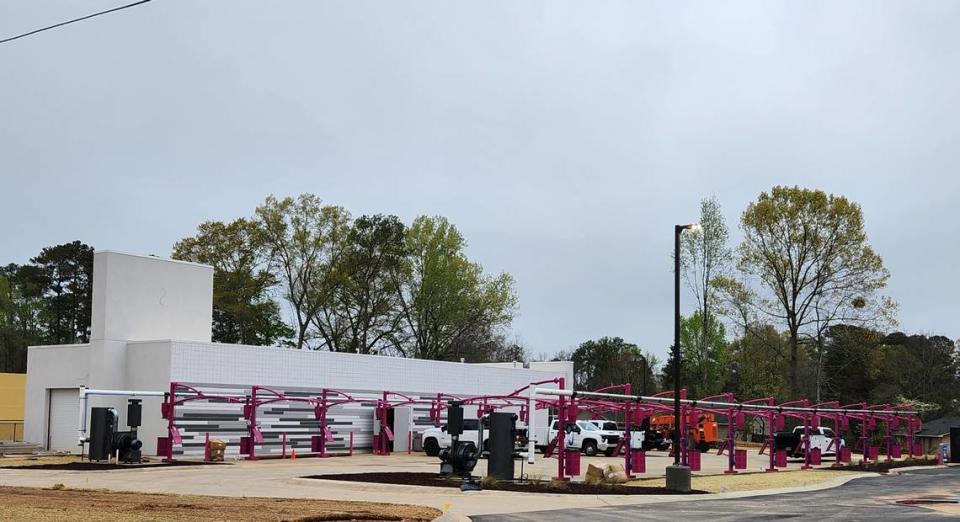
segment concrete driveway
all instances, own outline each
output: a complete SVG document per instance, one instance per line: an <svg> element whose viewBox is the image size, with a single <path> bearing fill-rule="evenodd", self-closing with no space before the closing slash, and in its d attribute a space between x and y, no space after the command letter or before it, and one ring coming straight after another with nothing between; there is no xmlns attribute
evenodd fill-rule
<svg viewBox="0 0 960 522"><path fill-rule="evenodd" d="M896 504L895 500L935 495L960 497L960 468L940 468L936 469L910 471L895 475L859 478L836 488L814 491L728 499L683 501L631 506L618 506L533 512L511 515L483 515L471 517L475 522L570 521L687 520L707 520L714 522L750 520L755 521L779 520L791 518L810 520L877 521L918 521L922 520L939 521L960 518L960 509L957 504L928 505L924 507Z"/></svg>

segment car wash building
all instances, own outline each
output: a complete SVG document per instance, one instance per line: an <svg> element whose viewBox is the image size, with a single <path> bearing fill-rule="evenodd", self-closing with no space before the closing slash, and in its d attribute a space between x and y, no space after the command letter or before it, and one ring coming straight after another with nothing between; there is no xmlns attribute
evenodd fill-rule
<svg viewBox="0 0 960 522"><path fill-rule="evenodd" d="M52 451L79 452L81 413L79 394L81 388L167 392L174 381L208 393L243 397L254 386L265 386L292 396L314 394L322 388L335 388L361 400L330 409L328 423L332 433L331 451L351 445L361 451L372 447L375 403L386 389L415 397L434 397L439 393L465 396L504 394L533 382L563 377L570 388L573 370L572 362L483 365L271 347L211 343L213 268L205 265L101 250L94 257L91 339L89 344L34 346L28 350L24 438ZM196 400L177 407L175 415L182 439L177 454L202 454L206 436L227 441L229 453L235 453L249 428L240 404ZM260 454L278 452L283 448L308 448L316 427L312 408L293 402L279 402L258 410L257 419L265 441ZM154 454L158 438L168 436L168 422L160 416L162 397L144 397L140 435L145 456ZM412 406L405 414L411 433L433 426L427 406ZM126 399L120 396L91 396L87 405L116 407L123 422ZM545 426L545 417L537 422Z"/></svg>

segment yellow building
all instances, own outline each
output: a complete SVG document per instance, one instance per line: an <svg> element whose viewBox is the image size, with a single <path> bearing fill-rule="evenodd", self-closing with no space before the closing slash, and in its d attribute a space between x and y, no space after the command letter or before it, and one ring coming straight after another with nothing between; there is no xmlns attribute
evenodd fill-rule
<svg viewBox="0 0 960 522"><path fill-rule="evenodd" d="M26 378L26 374L8 373L0 373L0 440L23 440L24 403Z"/></svg>

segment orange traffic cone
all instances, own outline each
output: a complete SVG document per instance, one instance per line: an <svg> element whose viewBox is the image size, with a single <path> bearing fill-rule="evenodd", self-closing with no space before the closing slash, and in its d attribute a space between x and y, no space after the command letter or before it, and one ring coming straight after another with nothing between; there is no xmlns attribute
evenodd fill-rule
<svg viewBox="0 0 960 522"><path fill-rule="evenodd" d="M295 448L292 448L291 453L291 460L296 460L296 452Z"/></svg>

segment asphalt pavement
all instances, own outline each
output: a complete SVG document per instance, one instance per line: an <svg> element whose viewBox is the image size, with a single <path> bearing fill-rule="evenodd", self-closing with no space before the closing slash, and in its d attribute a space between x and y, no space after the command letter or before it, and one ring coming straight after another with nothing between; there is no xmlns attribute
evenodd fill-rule
<svg viewBox="0 0 960 522"><path fill-rule="evenodd" d="M693 520L714 522L737 521L764 521L788 519L861 521L941 521L959 518L956 511L950 514L917 505L897 504L897 500L929 496L941 498L960 497L960 468L940 468L905 472L898 475L859 478L836 488L814 491L728 499L698 500L638 505L528 512L518 514L472 516L474 522L566 522L594 522L638 520Z"/></svg>

